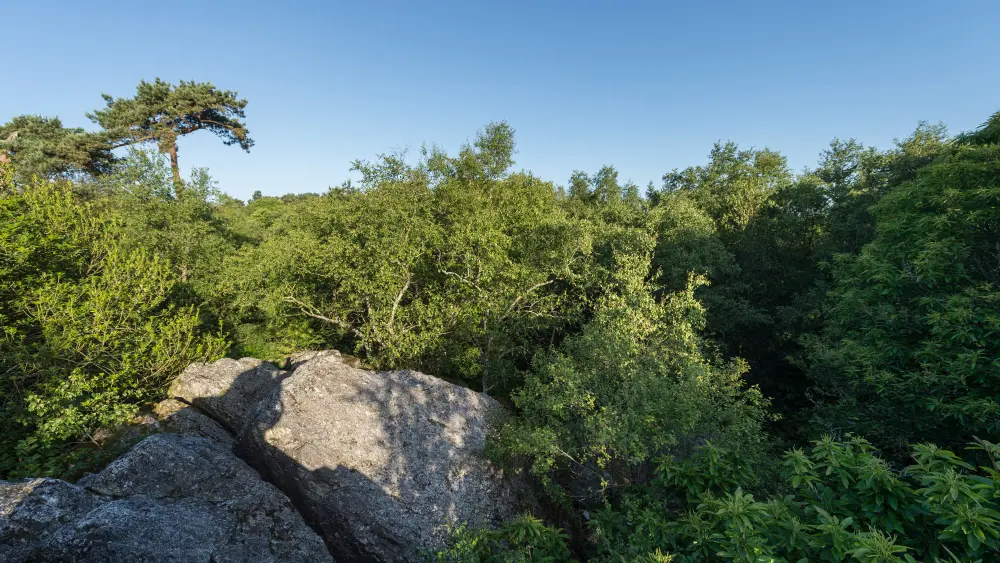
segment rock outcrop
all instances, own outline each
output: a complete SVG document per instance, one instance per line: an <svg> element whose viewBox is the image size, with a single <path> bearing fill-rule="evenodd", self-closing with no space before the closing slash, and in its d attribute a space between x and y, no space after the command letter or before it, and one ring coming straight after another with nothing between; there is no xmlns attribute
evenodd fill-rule
<svg viewBox="0 0 1000 563"><path fill-rule="evenodd" d="M120 561L159 562L332 561L329 551L317 534L308 527L287 497L232 454L228 445L205 437L159 434L148 437L101 472L85 477L76 485L53 479L36 479L19 482L0 482L0 562L68 561L93 562Z"/></svg>
<svg viewBox="0 0 1000 563"><path fill-rule="evenodd" d="M255 360L222 360L213 364L193 365L175 381L170 393L213 418L234 433L236 453L287 494L340 559L413 561L422 553L443 547L448 524L467 522L472 526L496 524L513 514L515 499L510 486L482 455L489 421L502 409L486 395L413 371L371 372L347 365L336 351L294 356L289 372Z"/></svg>
<svg viewBox="0 0 1000 563"><path fill-rule="evenodd" d="M335 351L305 353L291 358L286 371L260 360L246 359L191 365L172 385L169 398L156 406L152 429L166 431L148 437L101 472L84 478L76 485L48 478L0 484L0 561L203 561L207 562L268 561L413 561L444 546L449 525L465 522L474 527L497 524L514 515L514 487L482 456L490 419L503 411L493 399L468 389L413 371L368 372Z"/></svg>

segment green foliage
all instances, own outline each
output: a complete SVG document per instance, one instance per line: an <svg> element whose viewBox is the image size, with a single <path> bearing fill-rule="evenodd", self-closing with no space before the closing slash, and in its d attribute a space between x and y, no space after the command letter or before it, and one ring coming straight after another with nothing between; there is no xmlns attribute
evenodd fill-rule
<svg viewBox="0 0 1000 563"><path fill-rule="evenodd" d="M715 222L686 194L663 196L659 204L651 213L657 236L652 265L659 270L660 279L664 285L672 290L680 290L686 285L688 274L694 272L705 275L712 280L724 280L737 276L740 271L734 257L719 238Z"/></svg>
<svg viewBox="0 0 1000 563"><path fill-rule="evenodd" d="M760 425L765 417L763 400L755 389L744 389L742 378L747 366L738 360L723 364L713 360L698 331L704 326L704 311L692 294L703 280L693 276L685 289L656 301L647 282L652 241L647 239L645 253L617 255L617 266L605 293L596 304L594 317L578 335L568 338L558 350L539 355L522 388L513 397L520 414L505 425L496 448L503 457L529 460L534 474L560 496L566 494L581 501L590 499L602 489L644 482L651 459L666 452L689 450L702 440L713 439L749 453L761 445Z"/></svg>
<svg viewBox="0 0 1000 563"><path fill-rule="evenodd" d="M165 157L152 152L133 150L112 172L98 179L98 188L104 196L99 203L120 217L123 240L169 261L181 282L189 282L197 293L206 298L213 291L214 279L225 257L233 252L239 241L216 208L222 196L205 169L195 169L185 185L182 198L170 178L170 172Z"/></svg>
<svg viewBox="0 0 1000 563"><path fill-rule="evenodd" d="M745 358L752 368L748 377L772 398L786 419L781 433L801 434L801 417L811 404L803 340L821 330L825 295L831 283L831 262L838 253L856 253L875 237L875 220L869 209L895 187L911 178L944 148L944 127L921 124L911 136L897 142L895 149L881 152L852 141L835 140L821 156L819 167L793 178L784 167L783 159L773 151L739 150L733 143L715 146L708 164L665 175L663 191L650 190L651 216L662 212L662 231L656 258L668 287L678 288L685 268L705 273L712 283L697 294L707 308L707 332L718 341L725 356Z"/></svg>
<svg viewBox="0 0 1000 563"><path fill-rule="evenodd" d="M957 141L972 145L995 144L1000 144L1000 111L992 115L989 120L973 131L962 134L958 136Z"/></svg>
<svg viewBox="0 0 1000 563"><path fill-rule="evenodd" d="M175 183L180 187L181 183L177 158L177 141L179 137L200 130L212 131L227 145L237 145L248 152L254 144L243 121L247 100L239 99L237 92L218 89L210 83L182 81L176 86L156 78L153 82L140 81L134 98L115 98L107 94L102 95L107 106L86 116L104 128L114 148L150 142L156 142L161 153L169 154Z"/></svg>
<svg viewBox="0 0 1000 563"><path fill-rule="evenodd" d="M522 515L505 523L498 530L488 529L470 530L465 524L452 531L449 548L440 551L428 559L435 562L446 563L552 563L572 561L571 555L566 543L567 536L559 530L530 515Z"/></svg>
<svg viewBox="0 0 1000 563"><path fill-rule="evenodd" d="M851 428L875 440L879 445L897 450L910 441L924 439L952 447L977 435L993 439L1000 434L1000 408L996 401L1000 373L996 353L1000 346L998 275L995 242L1000 234L1000 170L997 144L973 145L958 143L916 173L916 178L893 189L873 209L877 222L878 237L855 256L841 256L837 262L829 318L822 338L810 340L813 372L828 393L829 408L820 411L830 428Z"/></svg>
<svg viewBox="0 0 1000 563"><path fill-rule="evenodd" d="M785 159L778 153L768 150L740 150L735 143L717 144L713 147L708 165L689 168L664 175L664 192L689 192L699 204L717 223L724 236L734 235L746 227L755 216L769 204L769 197L774 191L790 182L791 178Z"/></svg>
<svg viewBox="0 0 1000 563"><path fill-rule="evenodd" d="M629 486L615 502L595 511L590 521L589 561L730 561L753 562L830 561L895 562L930 561L988 561L1000 555L1000 534L998 446L981 440L972 447L985 453L989 464L977 468L950 452L925 443L912 448L913 464L900 472L878 457L870 443L856 436L842 442L825 437L806 449L791 449L783 455L778 486L762 481L746 457L707 442L685 458L665 456L657 461L653 478L645 486ZM521 561L531 547L552 553L559 538L550 528L546 535L538 522L512 524L500 531L460 529L450 550L441 554L442 560ZM534 526L535 533L518 535L536 539L527 545L510 540L512 531ZM764 484L773 492L762 501L750 490L765 491Z"/></svg>
<svg viewBox="0 0 1000 563"><path fill-rule="evenodd" d="M712 282L704 285L698 290L697 295L706 308L707 324L713 334L723 338L751 325L758 325L765 321L763 315L747 300L748 284L741 279L741 269L734 255L720 237L715 221L705 212L689 194L681 192L674 194L661 194L658 204L650 214L656 230L657 240L653 258L653 267L658 270L660 283L668 290L677 291L685 288L689 272L696 272Z"/></svg>
<svg viewBox="0 0 1000 563"><path fill-rule="evenodd" d="M726 356L748 358L754 367L758 365L770 375L779 375L771 362L763 362L765 347L779 340L777 333L780 315L775 304L787 305L789 295L785 287L797 279L787 271L799 263L787 259L803 239L789 237L784 239L782 213L786 209L784 196L793 184L783 156L771 150L741 150L733 143L714 145L707 164L665 174L663 191L652 194L657 204L654 212L662 213L664 229L657 260L667 277L663 280L675 288L681 278L680 266L707 274L712 284L698 293L707 307L708 333L718 339ZM773 377L755 380L774 394ZM792 248L785 248L784 242L792 242Z"/></svg>
<svg viewBox="0 0 1000 563"><path fill-rule="evenodd" d="M430 192L419 182L384 186L364 198L331 194L316 203L314 213L297 217L291 225L285 224L258 246L247 247L246 252L231 257L226 266L230 283L222 286L233 292L237 306L248 312L255 310L272 317L294 314L315 320L367 357L384 362L413 360L426 348L439 330L440 316L435 314L437 304L431 299L423 300L414 279L422 267L421 261L437 233L431 217Z"/></svg>
<svg viewBox="0 0 1000 563"><path fill-rule="evenodd" d="M357 162L364 190L337 189L300 207L277 223L268 219L258 242L229 257L219 283L237 318L286 327L289 319L310 320L316 335L365 357L373 366L416 366L436 374L479 381L484 389L509 386L519 364L527 362L539 340L549 341L575 314L564 289L577 275L573 268L589 244L584 229L561 210L551 185L529 175L508 173L513 151L512 131L504 124L490 126L454 159L439 151L428 152L420 165L411 168L397 156L385 156L377 163ZM288 206L266 197L247 206L259 218Z"/></svg>
<svg viewBox="0 0 1000 563"><path fill-rule="evenodd" d="M628 492L620 510L604 509L590 522L597 541L595 560L633 560L645 553L670 552L676 561L904 561L927 560L976 561L993 560L998 550L996 463L977 469L948 451L925 445L913 448L914 465L899 473L874 454L874 448L863 439L853 438L843 443L824 437L807 450L793 449L785 453L781 471L783 478L779 494L758 501L741 483L759 487L744 459L708 443L697 454L684 459L662 459L651 486ZM996 446L982 441L977 447L996 453Z"/></svg>
<svg viewBox="0 0 1000 563"><path fill-rule="evenodd" d="M0 386L2 397L0 475L68 474L83 445L100 446L96 430L125 423L142 404L158 398L167 381L192 362L219 357L226 349L222 337L202 332L197 309L172 303L172 294L178 282L168 262L147 252L125 246L118 220L77 199L69 185L38 182L25 189L0 192L0 329Z"/></svg>
<svg viewBox="0 0 1000 563"><path fill-rule="evenodd" d="M33 176L48 178L59 176L71 176L81 173L99 173L107 171L115 160L103 135L88 133L79 128L64 128L60 119L29 115L16 117L0 127L0 162L11 161L16 167L18 181L23 184L29 183Z"/></svg>
<svg viewBox="0 0 1000 563"><path fill-rule="evenodd" d="M524 173L511 173L474 162L503 162L508 169L512 164L513 132L504 124L488 127L472 147L465 147L455 159L436 152L430 153L427 166L435 199L436 221L442 234L441 246L435 251L431 266L443 293L460 305L452 314L456 321L443 351L447 357L468 359L441 366L442 370L480 378L484 388L509 388L509 380L518 365L526 365L536 350L537 342L550 340L575 318L576 312L568 294L581 272L574 266L585 258L591 241L584 227L560 208L552 185ZM488 156L476 147L503 147L505 154Z"/></svg>

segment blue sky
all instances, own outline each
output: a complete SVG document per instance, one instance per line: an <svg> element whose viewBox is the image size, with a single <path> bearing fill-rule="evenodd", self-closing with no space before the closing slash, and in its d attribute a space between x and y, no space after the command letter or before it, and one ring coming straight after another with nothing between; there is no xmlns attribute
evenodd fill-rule
<svg viewBox="0 0 1000 563"><path fill-rule="evenodd" d="M675 167L702 163L715 140L780 150L795 170L815 164L819 152L835 137L854 138L883 148L911 131L918 120L944 121L953 132L975 127L1000 107L1000 1L984 1L592 2L583 1L425 2L174 1L165 3L7 0L1 10L0 121L22 113L57 115L68 125L91 127L83 113L101 106L101 92L129 97L140 79L212 81L249 99L248 125L256 144L250 155L223 145L208 132L197 133L180 141L181 166L207 166L224 191L244 199L257 189L268 195L323 190L348 178L351 160L433 142L452 152L490 120L506 120L518 131L517 167L562 184L576 168L593 173L604 163L616 166L622 178L643 185Z"/></svg>

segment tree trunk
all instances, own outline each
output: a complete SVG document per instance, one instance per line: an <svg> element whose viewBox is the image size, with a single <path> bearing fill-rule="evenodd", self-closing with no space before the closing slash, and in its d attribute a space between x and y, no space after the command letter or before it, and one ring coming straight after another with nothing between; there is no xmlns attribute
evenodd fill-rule
<svg viewBox="0 0 1000 563"><path fill-rule="evenodd" d="M180 198L184 190L183 183L180 176L178 161L178 151L176 141L171 146L168 152L170 159L171 168L176 197Z"/></svg>

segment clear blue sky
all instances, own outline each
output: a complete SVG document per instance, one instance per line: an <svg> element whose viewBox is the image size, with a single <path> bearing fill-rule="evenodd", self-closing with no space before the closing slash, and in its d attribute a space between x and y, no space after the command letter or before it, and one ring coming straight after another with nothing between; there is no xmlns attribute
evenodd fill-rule
<svg viewBox="0 0 1000 563"><path fill-rule="evenodd" d="M717 139L780 150L795 170L811 165L833 137L851 137L882 148L911 131L918 120L944 121L954 133L978 125L1000 107L1000 1L790 1L588 2L584 1L336 2L171 1L161 2L6 0L0 10L3 67L0 71L0 121L22 113L57 115L68 125L91 127L83 113L101 106L101 92L129 97L140 78L209 81L248 98L248 125L256 144L249 156L202 131L181 140L181 167L206 166L228 193L244 199L257 189L267 194L324 190L348 177L350 160L433 141L452 152L490 120L508 120L518 134L517 166L562 184L575 168L593 172L606 163L618 167L622 178L643 185L673 168L701 163Z"/></svg>

